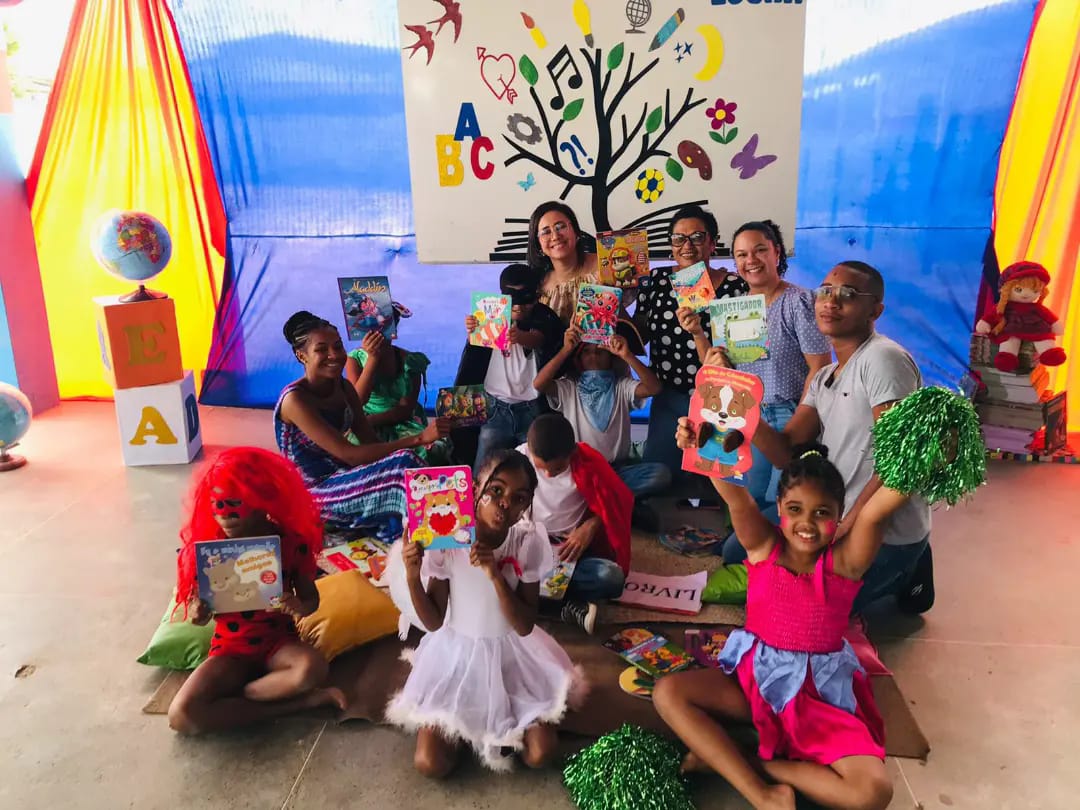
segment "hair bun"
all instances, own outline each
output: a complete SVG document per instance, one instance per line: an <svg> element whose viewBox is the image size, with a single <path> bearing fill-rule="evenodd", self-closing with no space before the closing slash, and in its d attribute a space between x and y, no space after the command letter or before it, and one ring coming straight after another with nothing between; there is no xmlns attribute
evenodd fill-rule
<svg viewBox="0 0 1080 810"><path fill-rule="evenodd" d="M309 333L320 327L331 325L328 321L306 310L302 310L294 313L286 322L283 327L283 334L286 340L292 347L296 348L303 343Z"/></svg>
<svg viewBox="0 0 1080 810"><path fill-rule="evenodd" d="M797 446L792 449L792 458L795 460L803 460L813 456L817 456L824 460L828 460L828 448L824 445L817 442L809 442Z"/></svg>

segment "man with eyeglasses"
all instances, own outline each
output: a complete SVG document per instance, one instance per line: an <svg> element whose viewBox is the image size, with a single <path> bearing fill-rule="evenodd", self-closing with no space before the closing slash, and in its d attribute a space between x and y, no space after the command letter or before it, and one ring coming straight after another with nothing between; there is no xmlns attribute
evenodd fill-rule
<svg viewBox="0 0 1080 810"><path fill-rule="evenodd" d="M845 513L837 533L839 538L849 530L857 513L882 484L874 471L871 429L880 414L923 384L919 370L909 353L897 343L875 331L875 322L884 310L884 282L879 271L862 261L846 261L834 267L815 291L815 317L819 329L830 341L838 361L821 369L812 379L804 398L782 432L775 431L762 421L752 441L780 469L790 462L792 447L817 439L829 449L829 458L842 474L846 487ZM934 598L932 559L929 543L930 515L929 505L916 495L895 514L887 528L884 543L872 568L864 575L864 584L854 605L857 611L883 596L895 594L902 611L921 614L931 608Z"/></svg>

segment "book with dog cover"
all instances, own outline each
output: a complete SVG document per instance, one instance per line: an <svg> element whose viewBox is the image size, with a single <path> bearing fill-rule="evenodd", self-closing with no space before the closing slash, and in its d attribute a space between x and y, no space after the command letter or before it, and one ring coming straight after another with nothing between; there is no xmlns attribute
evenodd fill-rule
<svg viewBox="0 0 1080 810"><path fill-rule="evenodd" d="M509 295L478 293L473 293L472 298L472 315L478 322L477 328L469 334L469 344L504 351L508 345L508 335L511 325L511 299Z"/></svg>
<svg viewBox="0 0 1080 810"><path fill-rule="evenodd" d="M715 297L715 290L704 262L700 262L674 273L669 277L673 293L677 299L679 308L688 308L696 312L701 312L708 308L709 304Z"/></svg>
<svg viewBox="0 0 1080 810"><path fill-rule="evenodd" d="M576 309L572 322L581 330L583 342L604 345L615 335L622 294L622 290L616 287L588 284L580 284Z"/></svg>
<svg viewBox="0 0 1080 810"><path fill-rule="evenodd" d="M752 465L751 439L759 424L763 387L761 380L750 373L714 365L705 365L697 371L688 417L696 433L697 445L683 450L682 470L717 478L722 478L745 486L745 474Z"/></svg>
<svg viewBox="0 0 1080 810"><path fill-rule="evenodd" d="M436 401L436 416L450 418L453 428L477 426L484 424L488 419L488 400L483 384L479 385L459 386L439 389Z"/></svg>
<svg viewBox="0 0 1080 810"><path fill-rule="evenodd" d="M384 276L376 277L356 277L338 278L338 288L345 318L347 336L350 341L361 341L371 331L381 331L387 339L396 339L396 325L388 278Z"/></svg>
<svg viewBox="0 0 1080 810"><path fill-rule="evenodd" d="M637 286L641 278L649 275L648 232L644 229L634 229L601 232L596 235L598 270L598 279L600 284L622 288L628 288Z"/></svg>
<svg viewBox="0 0 1080 810"><path fill-rule="evenodd" d="M616 654L651 677L656 678L688 668L694 663L694 659L682 649L664 637L644 628L633 627L622 630L604 642L603 646Z"/></svg>
<svg viewBox="0 0 1080 810"><path fill-rule="evenodd" d="M278 605L283 592L280 539L277 535L249 538L242 538L195 542L195 551L199 598L210 606L213 613L222 614L269 609Z"/></svg>
<svg viewBox="0 0 1080 810"><path fill-rule="evenodd" d="M405 471L407 519L407 529L410 540L421 543L425 550L446 550L471 546L475 540L475 521L471 470L467 465L413 469Z"/></svg>
<svg viewBox="0 0 1080 810"><path fill-rule="evenodd" d="M767 309L764 294L757 294L714 300L709 303L709 308L713 345L725 347L728 356L736 365L768 358L768 340L766 318Z"/></svg>

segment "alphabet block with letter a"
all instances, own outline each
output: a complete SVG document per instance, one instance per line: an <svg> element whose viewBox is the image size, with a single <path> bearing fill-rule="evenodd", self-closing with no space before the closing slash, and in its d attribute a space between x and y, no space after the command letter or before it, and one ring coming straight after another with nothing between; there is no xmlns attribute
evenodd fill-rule
<svg viewBox="0 0 1080 810"><path fill-rule="evenodd" d="M115 401L124 462L129 466L189 463L202 448L202 438L193 372L187 371L180 380L158 385L116 390Z"/></svg>
<svg viewBox="0 0 1080 810"><path fill-rule="evenodd" d="M97 330L103 363L109 383L116 391L142 386L150 386L182 380L183 373L174 300L168 298L127 303L120 303L117 297L94 298L97 310Z"/></svg>

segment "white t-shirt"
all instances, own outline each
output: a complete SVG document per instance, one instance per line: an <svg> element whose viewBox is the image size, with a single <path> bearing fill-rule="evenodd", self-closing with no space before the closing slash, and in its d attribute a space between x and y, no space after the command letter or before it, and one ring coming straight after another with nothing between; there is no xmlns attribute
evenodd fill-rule
<svg viewBox="0 0 1080 810"><path fill-rule="evenodd" d="M911 355L898 344L885 336L875 333L857 349L829 387L825 384L836 369L836 362L820 369L813 379L802 404L815 408L822 426L820 441L829 449L828 457L841 473L846 486L845 511L849 510L874 474L873 444L871 430L874 423L873 407L902 399L922 386L921 374ZM892 545L906 545L921 541L930 531L930 508L923 498L915 496L895 512L886 528L884 543Z"/></svg>
<svg viewBox="0 0 1080 810"><path fill-rule="evenodd" d="M507 403L530 402L538 396L533 386L533 382L538 372L535 350L526 356L522 346L513 343L507 356L497 349L492 348L484 383L485 390L490 395Z"/></svg>
<svg viewBox="0 0 1080 810"><path fill-rule="evenodd" d="M618 378L616 383L615 402L610 421L605 432L594 428L580 402L576 379L562 378L555 381L556 391L547 398L553 410L560 412L572 424L577 440L594 448L611 464L626 460L630 455L631 411L643 407L645 401L634 398L639 381L629 376Z"/></svg>
<svg viewBox="0 0 1080 810"><path fill-rule="evenodd" d="M532 515L535 522L542 525L550 535L564 537L581 524L588 510L586 502L578 490L573 480L571 469L569 467L558 475L551 478L541 471L537 471L538 484L532 501ZM533 462L533 458L526 442L525 443L516 448Z"/></svg>

